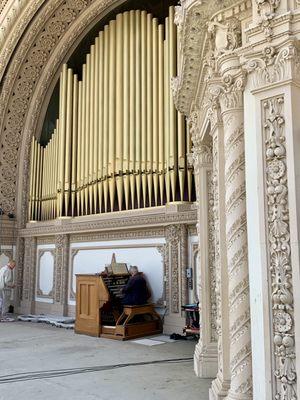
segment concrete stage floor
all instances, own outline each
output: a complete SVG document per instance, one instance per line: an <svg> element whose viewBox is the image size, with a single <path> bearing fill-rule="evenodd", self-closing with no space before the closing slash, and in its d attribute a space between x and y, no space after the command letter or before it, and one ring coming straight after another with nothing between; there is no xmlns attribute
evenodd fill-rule
<svg viewBox="0 0 300 400"><path fill-rule="evenodd" d="M48 325L24 322L13 322L0 324L0 400L150 400L154 399L161 400L169 399L190 400L208 400L209 379L200 379L195 376L193 370L193 361L187 360L172 362L152 363L155 361L192 358L195 341L179 341L157 345L151 347L131 342L122 342L73 334L73 330L68 330L52 327Z"/></svg>

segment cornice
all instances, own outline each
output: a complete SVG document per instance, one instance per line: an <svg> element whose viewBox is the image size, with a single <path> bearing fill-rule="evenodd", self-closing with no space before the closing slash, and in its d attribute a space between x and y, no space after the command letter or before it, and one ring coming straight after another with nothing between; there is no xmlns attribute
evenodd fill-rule
<svg viewBox="0 0 300 400"><path fill-rule="evenodd" d="M72 218L65 218L52 221L42 222L31 222L26 225L26 228L19 230L19 236L23 237L38 236L50 236L58 234L71 234L87 232L101 232L127 230L147 228L147 229L161 227L173 224L195 224L197 220L197 214L194 205L189 203L175 204L171 204L164 206L140 210L125 211L112 213Z"/></svg>
<svg viewBox="0 0 300 400"><path fill-rule="evenodd" d="M219 23L224 23L227 19L238 18L245 18L245 15L251 11L252 3L248 0L240 1L226 0L228 1L207 0L201 1L197 0L181 1L181 6L176 8L175 22L177 23L179 30L179 38L181 58L180 65L177 77L173 79L172 86L175 104L178 110L189 117L193 102L196 96L199 82L203 82L203 76L207 66L206 65L203 53L207 53L207 42L208 38L207 31L207 22L212 21Z"/></svg>

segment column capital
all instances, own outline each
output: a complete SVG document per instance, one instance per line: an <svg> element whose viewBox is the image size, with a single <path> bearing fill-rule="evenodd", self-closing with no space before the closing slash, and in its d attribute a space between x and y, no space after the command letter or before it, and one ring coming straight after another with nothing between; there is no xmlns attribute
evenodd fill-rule
<svg viewBox="0 0 300 400"><path fill-rule="evenodd" d="M243 94L245 86L246 80L246 72L240 68L236 70L224 73L220 80L217 81L213 80L209 81L208 87L208 91L210 102L217 102L220 104L221 114L223 114L229 111L235 110L243 108Z"/></svg>
<svg viewBox="0 0 300 400"><path fill-rule="evenodd" d="M194 166L194 170L196 174L198 174L200 169L204 167L211 167L212 165L213 158L212 153L212 147L206 144L195 142L192 148L192 151L188 156L190 163Z"/></svg>
<svg viewBox="0 0 300 400"><path fill-rule="evenodd" d="M265 48L258 53L245 55L242 60L243 64L243 70L248 73L250 80L250 87L252 91L260 90L258 91L265 90L275 85L293 81L300 84L300 50L298 42L294 40L290 40L283 45L279 46L273 46L268 44Z"/></svg>

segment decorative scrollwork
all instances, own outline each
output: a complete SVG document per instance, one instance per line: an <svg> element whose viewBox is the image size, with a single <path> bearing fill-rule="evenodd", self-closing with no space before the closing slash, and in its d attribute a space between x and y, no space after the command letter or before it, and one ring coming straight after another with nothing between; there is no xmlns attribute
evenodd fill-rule
<svg viewBox="0 0 300 400"><path fill-rule="evenodd" d="M284 98L279 96L266 100L263 105L265 142L266 172L266 187L268 210L268 220L269 256L272 294L272 308L274 343L274 354L276 385L275 400L296 400L296 378L295 357L293 293L291 259L288 194L285 137L285 120L283 114Z"/></svg>

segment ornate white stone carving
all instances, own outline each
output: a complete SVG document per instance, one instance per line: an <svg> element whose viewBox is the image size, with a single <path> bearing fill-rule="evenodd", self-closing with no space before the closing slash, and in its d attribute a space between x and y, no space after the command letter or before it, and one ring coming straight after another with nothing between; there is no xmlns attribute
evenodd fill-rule
<svg viewBox="0 0 300 400"><path fill-rule="evenodd" d="M300 82L300 57L298 45L292 42L278 50L274 47L270 46L266 46L261 57L257 57L249 60L244 63L244 69L250 74L251 84L253 89L260 89L278 82L282 82L291 79Z"/></svg>
<svg viewBox="0 0 300 400"><path fill-rule="evenodd" d="M32 237L33 238L26 238L24 246L24 258L23 277L23 281L22 300L23 300L29 303L34 299L35 276L36 262L36 238ZM31 308L27 311L31 313Z"/></svg>
<svg viewBox="0 0 300 400"><path fill-rule="evenodd" d="M282 95L264 101L263 108L264 135L265 141L266 176L267 214L269 253L269 262L271 285L272 310L274 343L274 357L275 369L274 373L276 380L274 399L279 400L296 400L296 362L294 334L294 315L292 275L290 247L289 214L285 136L284 101Z"/></svg>
<svg viewBox="0 0 300 400"><path fill-rule="evenodd" d="M68 273L69 251L69 239L68 235L56 235L55 248L56 249L55 256L55 261L54 284L54 298L55 302L60 303L64 306L66 306L67 302Z"/></svg>
<svg viewBox="0 0 300 400"><path fill-rule="evenodd" d="M178 288L179 276L179 252L178 248L180 243L180 225L171 225L166 227L166 241L169 247L168 252L168 256L169 254L168 260L170 275L171 288L170 292L171 296L171 313L179 313L179 292Z"/></svg>
<svg viewBox="0 0 300 400"><path fill-rule="evenodd" d="M214 192L213 177L213 173L211 170L207 172L207 183L208 205L208 255L209 265L208 263L210 282L210 333L211 337L210 338L211 342L217 342L218 338L217 333L217 310L216 287L216 282L217 278L215 253L215 232L214 209Z"/></svg>

